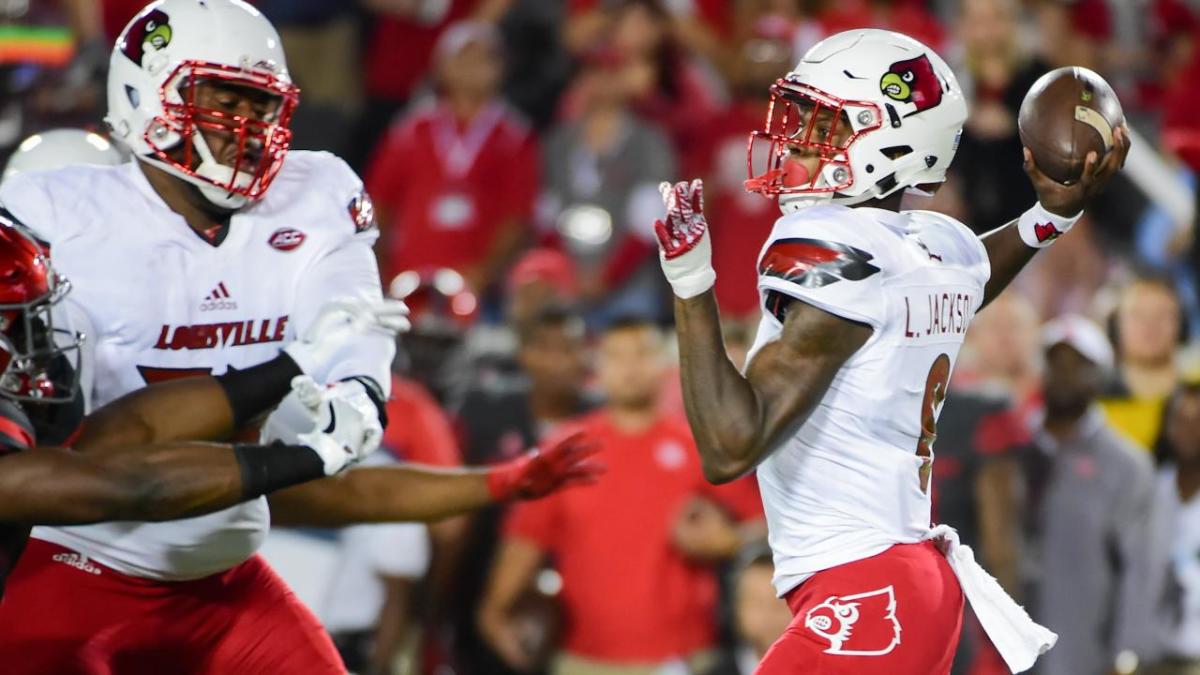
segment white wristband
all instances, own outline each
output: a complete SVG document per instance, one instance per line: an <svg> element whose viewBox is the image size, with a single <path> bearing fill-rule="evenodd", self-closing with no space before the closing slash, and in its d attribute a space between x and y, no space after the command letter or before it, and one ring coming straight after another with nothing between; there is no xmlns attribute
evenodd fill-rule
<svg viewBox="0 0 1200 675"><path fill-rule="evenodd" d="M668 259L660 252L660 260L664 273L676 296L682 299L688 299L699 295L713 287L716 275L711 263L711 244L706 232L700 242L690 251L672 259Z"/></svg>
<svg viewBox="0 0 1200 675"><path fill-rule="evenodd" d="M1082 211L1071 217L1064 217L1049 212L1038 202L1031 208L1021 215L1018 221L1017 227L1019 235L1026 245L1035 248L1044 248L1049 246L1058 238L1070 230L1082 215Z"/></svg>

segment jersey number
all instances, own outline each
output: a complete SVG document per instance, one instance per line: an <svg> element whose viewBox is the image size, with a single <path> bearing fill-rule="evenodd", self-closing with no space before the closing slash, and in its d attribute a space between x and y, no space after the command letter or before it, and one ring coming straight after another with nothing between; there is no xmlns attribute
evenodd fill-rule
<svg viewBox="0 0 1200 675"><path fill-rule="evenodd" d="M947 354L942 353L935 359L927 376L921 410L921 430L916 451L917 456L926 458L920 470L921 491L927 492L932 468L932 449L937 436L936 421L936 413L940 408L946 396L950 372L950 360Z"/></svg>

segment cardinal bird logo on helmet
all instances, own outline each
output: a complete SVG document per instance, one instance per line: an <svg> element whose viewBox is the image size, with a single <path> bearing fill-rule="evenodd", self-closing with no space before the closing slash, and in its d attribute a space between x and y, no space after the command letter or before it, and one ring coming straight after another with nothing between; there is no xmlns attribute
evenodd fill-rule
<svg viewBox="0 0 1200 675"><path fill-rule="evenodd" d="M821 638L828 641L830 646L824 653L842 655L879 656L890 653L900 642L901 627L895 615L896 603L893 586L848 596L832 596L809 610L804 621L805 627Z"/></svg>
<svg viewBox="0 0 1200 675"><path fill-rule="evenodd" d="M917 57L893 63L882 77L880 83L881 90L888 97L899 102L912 104L915 108L903 116L907 116L935 107L941 102L943 94L942 84L934 70L932 63L925 54Z"/></svg>
<svg viewBox="0 0 1200 675"><path fill-rule="evenodd" d="M164 49L171 43L173 31L169 23L169 15L158 9L154 9L139 17L131 24L122 39L121 50L133 62L141 65L145 53Z"/></svg>

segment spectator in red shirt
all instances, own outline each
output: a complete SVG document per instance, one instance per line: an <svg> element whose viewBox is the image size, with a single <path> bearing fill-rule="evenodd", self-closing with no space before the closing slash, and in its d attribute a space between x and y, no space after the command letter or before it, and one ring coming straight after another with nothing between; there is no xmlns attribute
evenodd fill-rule
<svg viewBox="0 0 1200 675"><path fill-rule="evenodd" d="M553 498L538 508L512 510L479 617L481 632L504 659L518 668L532 665L509 613L547 555L552 557L562 580L563 642L551 671L556 674L658 672L663 668L700 670L714 656L718 586L711 562L734 555L742 542L735 520L750 521L762 517L754 483L743 480L727 489L713 488L704 480L691 435L683 420L660 413L657 402L666 365L664 338L653 324L639 320L615 321L602 335L598 350L598 382L608 399L604 408L564 427L563 433L583 429L600 444L608 472L596 485L574 491L564 499Z"/></svg>
<svg viewBox="0 0 1200 675"><path fill-rule="evenodd" d="M419 107L397 123L377 153L367 174L367 185L375 199L381 235L377 249L387 279L401 269L444 266L458 271L477 295L487 290L503 271L525 237L539 183L538 146L528 124L498 96L502 71L500 39L494 25L478 22L462 22L451 27L440 37L434 57L440 93L434 103Z"/></svg>

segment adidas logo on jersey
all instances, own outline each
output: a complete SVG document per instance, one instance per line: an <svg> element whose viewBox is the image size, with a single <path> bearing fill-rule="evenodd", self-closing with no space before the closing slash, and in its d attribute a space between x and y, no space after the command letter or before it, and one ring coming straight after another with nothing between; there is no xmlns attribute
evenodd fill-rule
<svg viewBox="0 0 1200 675"><path fill-rule="evenodd" d="M237 308L237 303L230 299L230 294L223 282L219 282L218 286L204 299L200 306L200 311L232 310Z"/></svg>
<svg viewBox="0 0 1200 675"><path fill-rule="evenodd" d="M95 575L101 575L101 569L92 564L86 555L82 555L77 553L59 553L52 556L52 561L62 563L82 571Z"/></svg>

